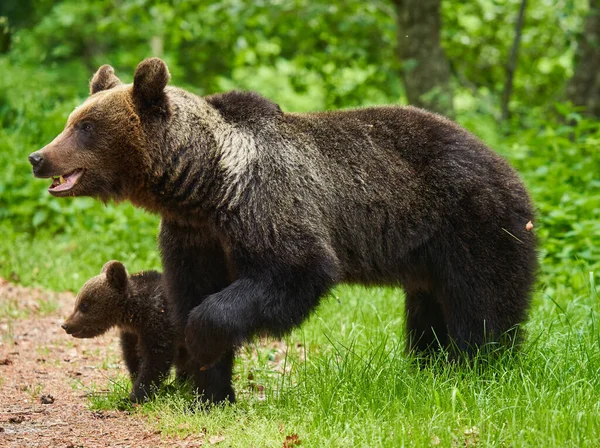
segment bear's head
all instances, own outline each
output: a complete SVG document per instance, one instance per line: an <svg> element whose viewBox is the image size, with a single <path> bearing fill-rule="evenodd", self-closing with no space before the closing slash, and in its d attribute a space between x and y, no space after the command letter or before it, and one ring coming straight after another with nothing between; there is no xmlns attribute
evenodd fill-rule
<svg viewBox="0 0 600 448"><path fill-rule="evenodd" d="M120 323L123 316L124 306L128 296L129 278L124 265L117 261L109 261L103 267L100 275L94 277L87 281L77 295L74 310L62 325L63 329L69 334L77 338L91 338L99 336Z"/></svg>
<svg viewBox="0 0 600 448"><path fill-rule="evenodd" d="M171 109L165 91L170 75L166 64L158 58L150 58L141 62L135 72L133 84L124 85L115 74L113 68L107 65L100 67L90 82L90 97L72 112L63 131L49 144L29 156L35 177L53 179L48 191L55 196L93 196L106 201L110 199L121 200L129 198L140 183L139 176L148 169L147 141L157 140L155 136L145 135L150 123L156 123L169 117Z"/></svg>

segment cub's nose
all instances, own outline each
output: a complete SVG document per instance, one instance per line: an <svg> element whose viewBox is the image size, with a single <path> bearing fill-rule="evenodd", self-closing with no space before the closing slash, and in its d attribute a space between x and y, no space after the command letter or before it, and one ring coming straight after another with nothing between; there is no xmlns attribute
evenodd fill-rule
<svg viewBox="0 0 600 448"><path fill-rule="evenodd" d="M43 157L38 153L40 152L35 152L30 155L29 155L28 159L30 163L33 167L35 169L39 168L43 162Z"/></svg>
<svg viewBox="0 0 600 448"><path fill-rule="evenodd" d="M61 328L67 332L68 334L69 332L69 328L67 324L65 323L64 322L61 326Z"/></svg>

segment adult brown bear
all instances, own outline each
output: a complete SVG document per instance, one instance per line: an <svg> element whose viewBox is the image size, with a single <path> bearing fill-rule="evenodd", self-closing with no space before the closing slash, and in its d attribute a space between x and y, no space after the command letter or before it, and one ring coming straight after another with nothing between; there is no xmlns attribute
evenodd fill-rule
<svg viewBox="0 0 600 448"><path fill-rule="evenodd" d="M421 351L439 343L470 352L488 341L496 341L525 319L536 268L535 238L525 227L533 215L531 203L520 179L507 163L471 134L445 118L413 107L377 107L354 110L300 114L282 112L277 105L254 93L231 92L203 98L167 85L169 72L162 60L153 57L138 64L132 85L122 85L110 66L102 66L91 80L91 96L70 115L65 129L53 142L29 156L37 177L54 177L49 192L56 196L93 196L104 200L128 200L162 216L160 239L166 289L188 349L197 362L190 373L208 401L234 400L230 377L235 347L258 333L281 334L302 323L331 287L339 282L402 285L406 293L407 330L410 350Z"/></svg>

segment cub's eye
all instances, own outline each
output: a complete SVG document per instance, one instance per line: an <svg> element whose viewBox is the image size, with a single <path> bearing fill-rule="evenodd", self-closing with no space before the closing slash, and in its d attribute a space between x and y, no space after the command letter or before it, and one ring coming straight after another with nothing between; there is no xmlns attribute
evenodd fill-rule
<svg viewBox="0 0 600 448"><path fill-rule="evenodd" d="M92 131L94 127L93 126L92 124L88 122L84 122L83 124L82 122L80 129L85 132L88 133Z"/></svg>
<svg viewBox="0 0 600 448"><path fill-rule="evenodd" d="M84 302L79 305L79 310L82 312L86 312L88 309L88 304Z"/></svg>

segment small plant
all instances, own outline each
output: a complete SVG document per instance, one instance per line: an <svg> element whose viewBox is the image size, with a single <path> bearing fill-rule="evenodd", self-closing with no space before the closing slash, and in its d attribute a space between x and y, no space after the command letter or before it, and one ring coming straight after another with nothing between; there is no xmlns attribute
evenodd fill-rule
<svg viewBox="0 0 600 448"><path fill-rule="evenodd" d="M92 410L132 410L133 406L129 398L129 393L131 389L131 383L129 377L125 375L120 375L109 379L107 388L102 388L94 384L86 394L88 398L88 407Z"/></svg>

